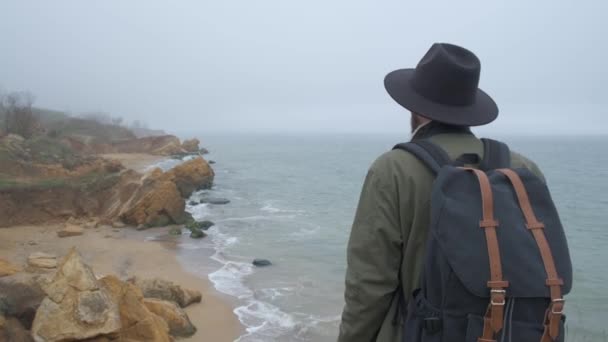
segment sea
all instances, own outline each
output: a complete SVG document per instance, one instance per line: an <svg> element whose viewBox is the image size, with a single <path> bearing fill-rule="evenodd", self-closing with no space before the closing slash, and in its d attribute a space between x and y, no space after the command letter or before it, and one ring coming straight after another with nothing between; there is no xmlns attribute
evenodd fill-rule
<svg viewBox="0 0 608 342"><path fill-rule="evenodd" d="M225 295L236 306L235 313L246 329L238 342L267 341L336 341L342 308L346 265L346 245L364 177L372 162L396 143L409 140L409 134L361 135L331 135L327 134L291 135L237 134L215 135L201 134L198 139L212 152L204 158L214 161L215 183L213 189L194 193L187 208L197 220L210 220L216 223L205 240L181 239L179 256L186 269L203 277L207 275L217 290ZM544 172L567 234L574 270L574 290L566 297L567 327L567 341L608 341L608 173L608 137L506 137L500 137L513 149L535 160ZM226 198L231 202L225 205L197 204L204 197ZM254 267L251 262L256 258L271 260L272 267Z"/></svg>

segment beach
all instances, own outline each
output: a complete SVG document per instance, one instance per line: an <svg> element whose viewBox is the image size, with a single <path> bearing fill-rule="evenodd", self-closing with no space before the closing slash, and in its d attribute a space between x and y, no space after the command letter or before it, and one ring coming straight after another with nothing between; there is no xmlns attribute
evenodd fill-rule
<svg viewBox="0 0 608 342"><path fill-rule="evenodd" d="M40 252L55 254L60 257L66 254L72 247L76 247L85 261L92 267L97 277L113 274L125 280L133 276L141 278L159 278L169 280L183 287L200 291L203 295L202 303L191 305L185 309L190 319L198 331L194 336L181 340L186 341L198 341L202 339L210 341L233 341L241 335L243 329L233 312L233 308L223 296L214 290L209 281L186 272L179 263L170 242L144 241L150 233L146 231L136 231L131 228L116 229L108 227L92 228L86 229L83 235L64 238L59 238L56 232L62 227L56 224L46 226L20 226L0 229L0 257L24 268L27 263L27 258L31 253ZM156 234L160 230L168 230L168 228L155 228ZM203 258L198 262L206 262Z"/></svg>

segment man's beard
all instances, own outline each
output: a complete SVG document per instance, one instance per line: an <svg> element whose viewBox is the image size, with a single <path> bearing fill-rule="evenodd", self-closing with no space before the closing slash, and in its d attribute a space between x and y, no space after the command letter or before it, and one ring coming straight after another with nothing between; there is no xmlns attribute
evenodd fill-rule
<svg viewBox="0 0 608 342"><path fill-rule="evenodd" d="M421 123L416 115L411 115L411 121L410 119L411 129L411 133L413 134L416 129L421 125Z"/></svg>

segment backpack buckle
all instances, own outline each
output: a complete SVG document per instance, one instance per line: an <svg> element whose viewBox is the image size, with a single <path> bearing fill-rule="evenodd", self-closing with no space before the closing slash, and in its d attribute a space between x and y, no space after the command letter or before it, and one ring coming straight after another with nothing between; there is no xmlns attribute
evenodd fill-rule
<svg viewBox="0 0 608 342"><path fill-rule="evenodd" d="M442 329L442 322L441 318L437 317L429 317L423 319L424 323L423 322L425 331L429 334L435 334L441 331Z"/></svg>
<svg viewBox="0 0 608 342"><path fill-rule="evenodd" d="M564 311L564 305L565 301L563 298L559 298L557 299L553 299L552 302L551 309L551 313L555 315L562 315ZM559 308L557 311L555 308L557 305Z"/></svg>
<svg viewBox="0 0 608 342"><path fill-rule="evenodd" d="M505 296L506 292L504 289L491 289L491 305L504 306L506 302ZM495 297L499 297L501 299L500 301L496 300L497 298Z"/></svg>

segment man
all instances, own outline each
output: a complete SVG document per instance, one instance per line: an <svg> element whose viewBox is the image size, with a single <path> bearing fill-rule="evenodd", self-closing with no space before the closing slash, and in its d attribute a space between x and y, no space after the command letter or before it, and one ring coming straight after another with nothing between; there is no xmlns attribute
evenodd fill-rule
<svg viewBox="0 0 608 342"><path fill-rule="evenodd" d="M412 154L399 150L393 150L379 157L370 168L364 183L348 246L345 302L338 342L402 341L403 319L402 310L414 290L418 288L430 219L430 195L434 177L430 170ZM453 160L467 153L483 157L483 143L472 134L469 127L487 124L495 120L498 114L498 109L494 101L478 87L480 72L480 61L472 52L456 45L446 44L434 44L414 69L396 70L385 77L385 88L397 103L411 111L412 140L429 139L444 149ZM535 164L517 153L511 153L511 167L527 167L538 176L543 177Z"/></svg>

